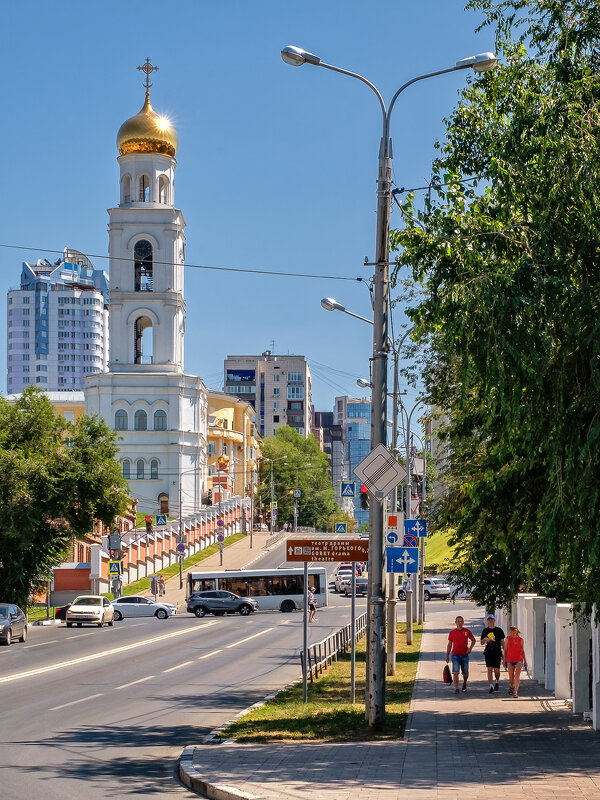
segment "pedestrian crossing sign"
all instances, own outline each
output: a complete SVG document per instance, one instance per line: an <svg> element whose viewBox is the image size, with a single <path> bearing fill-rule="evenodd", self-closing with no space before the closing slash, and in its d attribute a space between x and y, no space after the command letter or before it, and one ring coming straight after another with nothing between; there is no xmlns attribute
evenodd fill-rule
<svg viewBox="0 0 600 800"><path fill-rule="evenodd" d="M341 497L348 497L355 498L355 489L356 485L355 482L341 482L341 489L340 493Z"/></svg>
<svg viewBox="0 0 600 800"><path fill-rule="evenodd" d="M109 561L108 565L109 569L108 568L109 575L116 575L118 576L123 574L122 563L121 561Z"/></svg>
<svg viewBox="0 0 600 800"><path fill-rule="evenodd" d="M156 515L156 523L154 523L158 526L162 526L167 524L167 519L166 515Z"/></svg>
<svg viewBox="0 0 600 800"><path fill-rule="evenodd" d="M346 534L347 532L347 523L341 523L339 522L335 524L335 533L341 533Z"/></svg>

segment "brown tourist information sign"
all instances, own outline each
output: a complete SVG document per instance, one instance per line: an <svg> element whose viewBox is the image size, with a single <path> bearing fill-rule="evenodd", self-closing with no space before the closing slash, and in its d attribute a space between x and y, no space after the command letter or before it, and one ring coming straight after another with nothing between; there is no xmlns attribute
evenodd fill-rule
<svg viewBox="0 0 600 800"><path fill-rule="evenodd" d="M364 561L368 560L368 539L345 539L337 538L288 539L286 543L287 561L302 562L308 561L315 562Z"/></svg>

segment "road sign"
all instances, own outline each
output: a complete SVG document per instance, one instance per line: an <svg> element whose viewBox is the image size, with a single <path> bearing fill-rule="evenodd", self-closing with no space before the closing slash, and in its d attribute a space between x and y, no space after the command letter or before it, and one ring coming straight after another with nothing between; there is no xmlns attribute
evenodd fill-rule
<svg viewBox="0 0 600 800"><path fill-rule="evenodd" d="M336 534L341 533L346 534L347 532L347 523L341 523L337 522L339 523L335 523L335 532Z"/></svg>
<svg viewBox="0 0 600 800"><path fill-rule="evenodd" d="M398 542L399 537L396 531L389 531L387 535L387 542L392 545Z"/></svg>
<svg viewBox="0 0 600 800"><path fill-rule="evenodd" d="M224 541L224 537L225 538L223 533L219 533L217 536L217 541L220 543Z"/></svg>
<svg viewBox="0 0 600 800"><path fill-rule="evenodd" d="M156 515L156 523L154 523L158 526L163 526L167 524L167 519L166 515Z"/></svg>
<svg viewBox="0 0 600 800"><path fill-rule="evenodd" d="M113 575L119 575L123 574L122 561L108 561L108 574L112 576Z"/></svg>
<svg viewBox="0 0 600 800"><path fill-rule="evenodd" d="M287 561L335 562L342 561L365 561L368 557L368 539L348 539L332 538L328 539L318 538L308 539L288 539L286 543Z"/></svg>
<svg viewBox="0 0 600 800"><path fill-rule="evenodd" d="M387 561L387 572L398 573L418 573L419 553L418 548L399 547L386 547Z"/></svg>
<svg viewBox="0 0 600 800"><path fill-rule="evenodd" d="M301 496L301 490L297 489L296 488L293 492L294 499L295 498L300 498Z"/></svg>
<svg viewBox="0 0 600 800"><path fill-rule="evenodd" d="M354 473L364 484L373 496L381 500L405 478L406 472L397 461L396 457L388 451L383 444L378 444L354 469Z"/></svg>
<svg viewBox="0 0 600 800"><path fill-rule="evenodd" d="M419 541L418 537L411 533L409 534L405 534L403 538L403 547L419 547Z"/></svg>
<svg viewBox="0 0 600 800"><path fill-rule="evenodd" d="M422 519L407 519L404 523L404 528L405 534L413 534L420 538L426 538L427 534L427 528L426 521Z"/></svg>
<svg viewBox="0 0 600 800"><path fill-rule="evenodd" d="M276 510L278 508L277 501L273 501L270 503L270 507L272 510Z"/></svg>
<svg viewBox="0 0 600 800"><path fill-rule="evenodd" d="M341 482L341 489L340 493L341 497L348 497L355 498L355 492L356 486L355 482Z"/></svg>
<svg viewBox="0 0 600 800"><path fill-rule="evenodd" d="M181 554L185 553L186 548L185 544L181 543L179 544L177 544L176 549L177 552Z"/></svg>
<svg viewBox="0 0 600 800"><path fill-rule="evenodd" d="M393 529L397 529L398 525L398 518L396 514L388 514L388 528Z"/></svg>
<svg viewBox="0 0 600 800"><path fill-rule="evenodd" d="M219 528L224 526L224 521L221 519L220 518L217 522L217 525Z"/></svg>

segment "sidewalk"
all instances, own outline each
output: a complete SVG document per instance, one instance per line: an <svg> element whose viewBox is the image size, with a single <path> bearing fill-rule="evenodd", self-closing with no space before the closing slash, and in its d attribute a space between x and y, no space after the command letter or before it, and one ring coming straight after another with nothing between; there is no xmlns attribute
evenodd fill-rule
<svg viewBox="0 0 600 800"><path fill-rule="evenodd" d="M471 673L468 693L456 696L442 681L447 635L457 613L462 613L477 638L484 624L480 614L448 604L448 610L431 616L426 624L405 740L393 742L323 744L278 743L267 745L212 744L186 748L181 758L180 775L187 785L216 800L233 800L252 797L270 800L317 798L323 800L497 800L503 795L510 800L550 800L554 798L583 798L600 800L600 736L534 681L524 677L517 700L508 696L506 672L502 671L500 692L489 695L481 647L477 644L471 659Z"/></svg>

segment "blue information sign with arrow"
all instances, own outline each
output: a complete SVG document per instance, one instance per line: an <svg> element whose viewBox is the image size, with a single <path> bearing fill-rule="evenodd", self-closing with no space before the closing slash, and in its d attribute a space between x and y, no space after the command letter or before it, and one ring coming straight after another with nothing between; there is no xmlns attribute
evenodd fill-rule
<svg viewBox="0 0 600 800"><path fill-rule="evenodd" d="M426 538L427 534L427 525L425 520L421 519L408 519L404 521L404 530L405 534L412 534L420 538Z"/></svg>
<svg viewBox="0 0 600 800"><path fill-rule="evenodd" d="M386 547L387 563L387 572L396 573L417 573L419 562L419 548L397 547Z"/></svg>

